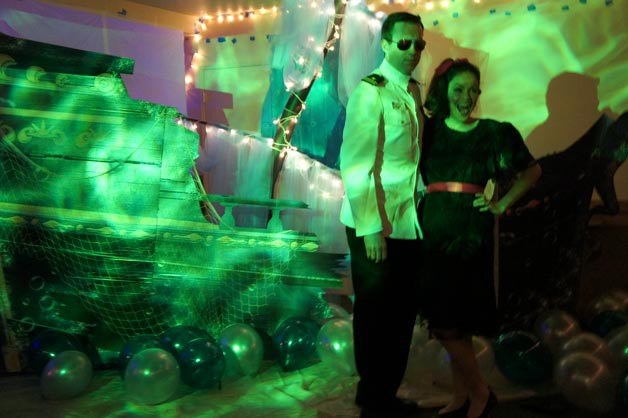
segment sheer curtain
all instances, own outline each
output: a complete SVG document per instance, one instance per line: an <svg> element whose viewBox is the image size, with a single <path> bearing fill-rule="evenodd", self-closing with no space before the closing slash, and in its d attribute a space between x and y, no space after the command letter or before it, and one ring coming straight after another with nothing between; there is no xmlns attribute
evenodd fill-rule
<svg viewBox="0 0 628 418"><path fill-rule="evenodd" d="M271 198L272 164L272 149L269 145L268 139L263 139L240 131L224 129L219 127L208 125L201 128L201 140L198 159L196 161L196 167L202 179L206 193L232 196L253 199L267 199ZM244 227L265 227L269 214L267 209L240 206L234 208L233 213L237 226ZM223 209L220 205L214 204L219 214L223 215Z"/></svg>
<svg viewBox="0 0 628 418"><path fill-rule="evenodd" d="M338 170L331 169L317 161L303 154L293 151L289 151L284 163L282 171L276 185L276 197L282 199L291 199L303 201L310 207L308 211L286 211L281 217L286 228L305 231L314 233L320 240L320 252L337 253L344 253L348 252L344 229L343 225L339 221L339 213L344 191Z"/></svg>

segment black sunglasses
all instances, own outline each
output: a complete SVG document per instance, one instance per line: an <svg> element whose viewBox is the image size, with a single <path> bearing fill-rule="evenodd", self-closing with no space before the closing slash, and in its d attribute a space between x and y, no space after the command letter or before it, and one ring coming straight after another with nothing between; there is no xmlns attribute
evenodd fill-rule
<svg viewBox="0 0 628 418"><path fill-rule="evenodd" d="M404 51L408 50L413 43L415 51L422 51L425 49L426 45L426 41L422 39L414 39L416 40L408 39L403 39L396 41L396 45L399 50Z"/></svg>

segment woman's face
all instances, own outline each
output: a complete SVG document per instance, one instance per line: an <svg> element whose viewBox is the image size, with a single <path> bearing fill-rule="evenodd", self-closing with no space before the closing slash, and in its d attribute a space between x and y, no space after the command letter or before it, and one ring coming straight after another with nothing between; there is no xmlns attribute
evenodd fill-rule
<svg viewBox="0 0 628 418"><path fill-rule="evenodd" d="M447 91L450 113L450 117L460 122L465 122L469 120L478 100L480 94L479 81L473 73L469 72L462 72L453 77L448 86L448 93Z"/></svg>

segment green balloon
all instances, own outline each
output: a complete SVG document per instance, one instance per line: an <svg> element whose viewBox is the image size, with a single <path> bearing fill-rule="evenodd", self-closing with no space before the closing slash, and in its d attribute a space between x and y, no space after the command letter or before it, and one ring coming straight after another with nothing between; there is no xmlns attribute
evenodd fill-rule
<svg viewBox="0 0 628 418"><path fill-rule="evenodd" d="M213 341L201 338L190 341L180 349L177 359L181 369L181 378L184 383L194 388L209 388L220 384L223 375L225 370L225 358L219 346Z"/></svg>
<svg viewBox="0 0 628 418"><path fill-rule="evenodd" d="M618 366L622 372L628 370L628 325L623 326L615 329L606 336L609 348L616 358L618 362Z"/></svg>
<svg viewBox="0 0 628 418"><path fill-rule="evenodd" d="M514 331L500 335L494 347L495 363L503 375L508 379L514 383L523 384L534 384L546 381L552 377L553 362L551 353L543 343L533 334L522 331Z"/></svg>
<svg viewBox="0 0 628 418"><path fill-rule="evenodd" d="M617 393L618 402L619 408L627 414L624 416L628 416L628 372L626 372L620 380Z"/></svg>
<svg viewBox="0 0 628 418"><path fill-rule="evenodd" d="M601 337L604 337L614 330L628 324L628 313L617 311L605 311L598 313L591 318L589 322L589 327L593 332Z"/></svg>
<svg viewBox="0 0 628 418"><path fill-rule="evenodd" d="M292 371L304 368L314 363L319 360L316 350L317 337L320 325L314 321L308 318L293 317L285 320L278 327L273 336L273 340L278 355L278 359L284 371Z"/></svg>
<svg viewBox="0 0 628 418"><path fill-rule="evenodd" d="M210 333L202 329L196 327L183 325L178 325L168 329L160 336L160 340L163 346L174 355L176 356L181 348L186 344L191 341L198 338L203 338L215 342L215 340Z"/></svg>

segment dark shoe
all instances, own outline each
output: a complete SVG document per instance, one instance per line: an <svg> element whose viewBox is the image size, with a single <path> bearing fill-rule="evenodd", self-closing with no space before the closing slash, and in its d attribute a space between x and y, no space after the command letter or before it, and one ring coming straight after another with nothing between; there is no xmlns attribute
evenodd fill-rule
<svg viewBox="0 0 628 418"><path fill-rule="evenodd" d="M489 397L484 408L482 412L477 418L489 418L491 412L498 403L498 400L496 396L493 391L489 388Z"/></svg>
<svg viewBox="0 0 628 418"><path fill-rule="evenodd" d="M466 418L467 416L468 409L470 404L469 400L467 399L463 405L459 408L445 413L439 414L441 413L436 413L433 418Z"/></svg>

